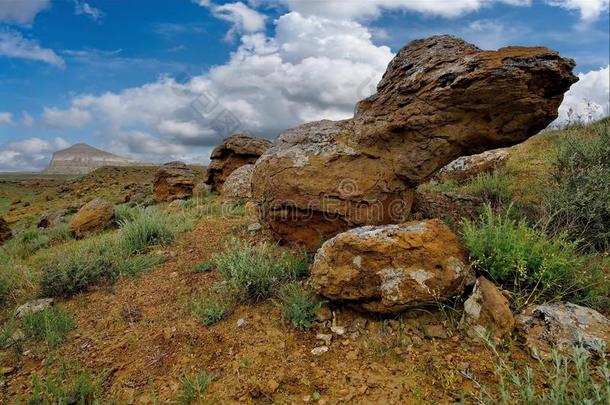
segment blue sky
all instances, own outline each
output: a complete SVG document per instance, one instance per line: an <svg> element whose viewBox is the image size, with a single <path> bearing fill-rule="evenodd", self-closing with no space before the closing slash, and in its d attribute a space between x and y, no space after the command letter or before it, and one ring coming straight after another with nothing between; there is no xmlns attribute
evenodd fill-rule
<svg viewBox="0 0 610 405"><path fill-rule="evenodd" d="M211 148L233 130L244 130L273 139L280 131L304 122L324 118L338 119L350 116L356 101L371 93L394 52L412 39L447 33L457 35L487 50L509 45L544 45L576 60L581 82L572 88L560 112L564 119L570 107L582 115L607 116L610 48L608 0L277 0L224 1L192 0L0 0L0 171L35 170L45 167L52 151L82 141L138 160L157 161L179 159L206 164Z"/></svg>

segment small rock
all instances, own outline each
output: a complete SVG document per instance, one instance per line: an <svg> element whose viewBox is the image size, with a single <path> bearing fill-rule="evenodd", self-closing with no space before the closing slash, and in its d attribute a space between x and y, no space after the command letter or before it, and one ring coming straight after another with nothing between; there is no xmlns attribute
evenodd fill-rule
<svg viewBox="0 0 610 405"><path fill-rule="evenodd" d="M329 350L328 346L318 346L320 347L315 347L315 348L311 350L311 354L318 356L323 354L329 351Z"/></svg>
<svg viewBox="0 0 610 405"><path fill-rule="evenodd" d="M262 225L259 223L253 223L247 226L249 227L247 228L248 232L253 233L257 233L262 229Z"/></svg>
<svg viewBox="0 0 610 405"><path fill-rule="evenodd" d="M178 199L173 201L168 205L168 208L172 210L176 210L182 208L183 200Z"/></svg>
<svg viewBox="0 0 610 405"><path fill-rule="evenodd" d="M54 298L41 298L43 299L38 299L30 301L18 307L15 311L15 317L22 318L28 314L38 313L52 306L54 302Z"/></svg>
<svg viewBox="0 0 610 405"><path fill-rule="evenodd" d="M273 393L274 392L278 389L280 385L277 381L273 380L271 380L267 383L267 387L269 391L269 392Z"/></svg>
<svg viewBox="0 0 610 405"><path fill-rule="evenodd" d="M445 328L441 325L424 325L423 327L423 331L426 336L430 338L434 338L445 339L449 336Z"/></svg>
<svg viewBox="0 0 610 405"><path fill-rule="evenodd" d="M23 331L19 329L18 329L11 335L10 339L11 343L14 343L19 342L25 340L25 335Z"/></svg>
<svg viewBox="0 0 610 405"><path fill-rule="evenodd" d="M367 319L361 317L357 317L352 323L351 327L355 330L364 330L366 327L368 321L367 320Z"/></svg>
<svg viewBox="0 0 610 405"><path fill-rule="evenodd" d="M330 328L332 332L340 336L344 335L346 332L345 327L341 326L333 326Z"/></svg>
<svg viewBox="0 0 610 405"><path fill-rule="evenodd" d="M331 334L327 334L319 333L316 335L316 339L323 341L324 341L327 346L329 346L331 342L332 338L332 336Z"/></svg>
<svg viewBox="0 0 610 405"><path fill-rule="evenodd" d="M246 325L247 323L247 321L245 319L241 318L237 320L237 327L241 327L240 328Z"/></svg>

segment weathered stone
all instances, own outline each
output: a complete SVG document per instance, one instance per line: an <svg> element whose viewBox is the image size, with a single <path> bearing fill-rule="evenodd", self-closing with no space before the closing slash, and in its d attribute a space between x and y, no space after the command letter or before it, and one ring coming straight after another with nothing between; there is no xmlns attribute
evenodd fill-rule
<svg viewBox="0 0 610 405"><path fill-rule="evenodd" d="M0 217L0 245L1 245L8 240L12 238L13 235L11 230L4 218Z"/></svg>
<svg viewBox="0 0 610 405"><path fill-rule="evenodd" d="M179 199L187 199L192 197L195 179L195 172L182 162L177 161L163 164L157 171L153 182L154 194L154 199L156 203L165 202L170 202Z"/></svg>
<svg viewBox="0 0 610 405"><path fill-rule="evenodd" d="M231 173L224 183L222 190L222 198L226 200L246 200L252 198L251 185L251 179L254 165L248 164L238 168Z"/></svg>
<svg viewBox="0 0 610 405"><path fill-rule="evenodd" d="M202 198L206 196L207 194L211 192L211 186L207 184L202 181L200 181L194 186L193 191L193 196L196 198Z"/></svg>
<svg viewBox="0 0 610 405"><path fill-rule="evenodd" d="M28 302L18 307L15 311L15 317L22 318L29 314L32 314L40 312L52 306L54 302L54 298L43 298L41 299L36 299Z"/></svg>
<svg viewBox="0 0 610 405"><path fill-rule="evenodd" d="M485 203L484 199L469 195L451 192L443 192L438 193L416 191L412 211L416 219L449 218L458 223L461 219L474 219L478 218L481 210Z"/></svg>
<svg viewBox="0 0 610 405"><path fill-rule="evenodd" d="M65 214L66 216L67 211L63 209L59 210L52 210L46 211L42 213L37 226L39 228L47 228L55 226L66 221Z"/></svg>
<svg viewBox="0 0 610 405"><path fill-rule="evenodd" d="M318 121L282 133L273 147L263 154L256 163L252 179L253 198L259 203L261 222L267 224L277 239L303 243L312 251L328 238L353 227L404 222L410 211L415 187L430 178L442 167L458 157L521 142L544 128L555 119L564 93L577 78L571 73L575 63L546 48L509 47L494 51L482 51L474 46L452 36L439 36L412 42L401 50L389 65L376 94L358 103L355 118L342 121Z"/></svg>
<svg viewBox="0 0 610 405"><path fill-rule="evenodd" d="M440 181L447 181L451 180L460 182L481 174L491 172L499 168L506 166L509 156L509 152L504 149L496 149L473 155L460 157L441 168L434 177Z"/></svg>
<svg viewBox="0 0 610 405"><path fill-rule="evenodd" d="M606 351L610 353L610 320L595 310L585 307L570 303L557 303L555 304L544 304L528 308L521 314L516 317L516 325L519 337L528 348L534 357L541 358L549 358L553 349L562 351L580 344L590 350L598 350L604 345Z"/></svg>
<svg viewBox="0 0 610 405"><path fill-rule="evenodd" d="M471 295L464 303L464 311L461 323L468 335L474 338L486 338L490 334L496 341L510 336L514 327L515 321L508 301L492 282L481 276L477 280Z"/></svg>
<svg viewBox="0 0 610 405"><path fill-rule="evenodd" d="M96 198L84 205L72 218L69 225L71 232L77 237L82 237L87 233L104 229L111 226L114 215L114 205L108 201L102 199Z"/></svg>
<svg viewBox="0 0 610 405"><path fill-rule="evenodd" d="M412 306L441 302L461 293L465 282L471 270L467 263L465 252L458 239L445 224L438 220L423 221L398 225L368 226L354 229L340 234L324 243L317 253L311 271L312 284L319 294L332 300L341 300L368 311L380 313L396 313Z"/></svg>
<svg viewBox="0 0 610 405"><path fill-rule="evenodd" d="M208 166L206 175L204 182L211 186L212 191L222 191L224 183L231 173L238 168L247 164L254 164L260 156L273 145L270 141L247 134L235 134L225 139L224 142L217 147L212 152L210 165Z"/></svg>

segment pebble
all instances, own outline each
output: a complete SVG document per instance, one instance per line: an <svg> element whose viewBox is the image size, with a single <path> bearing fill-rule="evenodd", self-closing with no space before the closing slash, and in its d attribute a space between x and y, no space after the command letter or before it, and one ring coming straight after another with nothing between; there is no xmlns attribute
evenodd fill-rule
<svg viewBox="0 0 610 405"><path fill-rule="evenodd" d="M330 328L332 332L340 336L344 335L346 332L345 327L341 326L333 326Z"/></svg>
<svg viewBox="0 0 610 405"><path fill-rule="evenodd" d="M237 327L242 327L246 325L247 323L247 321L245 319L241 318L237 320Z"/></svg>
<svg viewBox="0 0 610 405"><path fill-rule="evenodd" d="M319 333L316 335L316 339L324 341L327 346L330 345L331 339L332 341L332 336L331 334L327 334Z"/></svg>
<svg viewBox="0 0 610 405"><path fill-rule="evenodd" d="M316 355L316 356L321 355L329 351L329 350L328 346L318 346L320 347L315 347L315 348L311 350L311 354Z"/></svg>

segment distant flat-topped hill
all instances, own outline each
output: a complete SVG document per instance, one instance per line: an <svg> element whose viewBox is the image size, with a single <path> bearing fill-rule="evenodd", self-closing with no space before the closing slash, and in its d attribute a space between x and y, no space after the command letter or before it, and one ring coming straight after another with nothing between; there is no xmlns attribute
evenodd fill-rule
<svg viewBox="0 0 610 405"><path fill-rule="evenodd" d="M88 145L80 143L72 146L66 149L54 152L49 166L44 172L54 174L85 174L104 166L126 166L141 165L142 163L136 162L101 150Z"/></svg>

